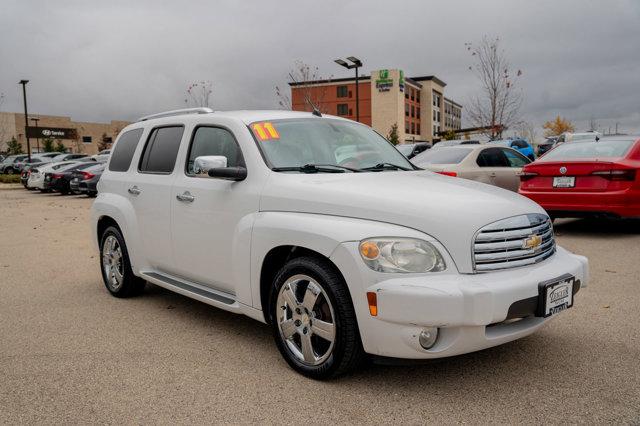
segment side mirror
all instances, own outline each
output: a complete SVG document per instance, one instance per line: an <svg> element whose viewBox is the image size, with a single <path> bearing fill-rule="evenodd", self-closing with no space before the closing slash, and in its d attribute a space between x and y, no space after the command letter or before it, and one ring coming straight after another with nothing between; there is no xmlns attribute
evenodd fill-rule
<svg viewBox="0 0 640 426"><path fill-rule="evenodd" d="M195 175L208 175L209 170L216 168L227 168L227 158L224 156L200 156L195 158L193 167Z"/></svg>
<svg viewBox="0 0 640 426"><path fill-rule="evenodd" d="M229 180L237 181L241 181L247 178L247 169L244 167L225 167L223 168L215 168L209 169L208 174L211 177L221 178Z"/></svg>

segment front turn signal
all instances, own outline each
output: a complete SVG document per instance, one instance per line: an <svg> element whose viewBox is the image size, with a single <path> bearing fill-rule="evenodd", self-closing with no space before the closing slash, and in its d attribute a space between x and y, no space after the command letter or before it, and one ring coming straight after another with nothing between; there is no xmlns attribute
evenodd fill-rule
<svg viewBox="0 0 640 426"><path fill-rule="evenodd" d="M367 292L367 297L370 315L373 316L377 316L378 311L377 302L377 296L376 292Z"/></svg>

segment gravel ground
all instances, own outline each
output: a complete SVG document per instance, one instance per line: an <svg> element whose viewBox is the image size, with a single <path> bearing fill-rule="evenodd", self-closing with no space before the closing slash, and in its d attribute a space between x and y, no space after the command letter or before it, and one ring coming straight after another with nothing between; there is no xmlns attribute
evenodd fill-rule
<svg viewBox="0 0 640 426"><path fill-rule="evenodd" d="M555 224L560 245L590 258L592 282L578 294L574 307L530 337L492 349L416 366L369 366L352 375L331 382L316 382L302 377L290 370L273 344L268 326L231 314L150 285L142 297L124 300L111 297L103 286L99 272L98 255L91 242L87 226L91 200L0 188L0 423L266 423L546 423L607 422L640 423L640 221L563 220Z"/></svg>

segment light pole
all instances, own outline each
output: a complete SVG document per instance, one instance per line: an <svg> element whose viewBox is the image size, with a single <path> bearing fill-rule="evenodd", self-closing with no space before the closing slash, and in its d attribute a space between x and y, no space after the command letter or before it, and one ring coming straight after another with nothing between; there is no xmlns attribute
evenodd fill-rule
<svg viewBox="0 0 640 426"><path fill-rule="evenodd" d="M355 69L355 74L356 96L356 121L359 121L359 86L358 81L359 77L358 70L363 64L359 59L352 56L345 58L353 63L351 65L344 60L340 59L335 60L334 62L348 69Z"/></svg>
<svg viewBox="0 0 640 426"><path fill-rule="evenodd" d="M29 119L35 123L35 128L38 129L38 121L41 119L37 118L31 118ZM37 144L37 150L38 154L40 152L39 143L39 137L36 138Z"/></svg>
<svg viewBox="0 0 640 426"><path fill-rule="evenodd" d="M17 84L21 84L23 87L24 112L25 126L25 135L27 143L27 152L29 164L31 161L30 142L28 134L28 116L27 107L26 88L26 84L30 81L28 80L23 79Z"/></svg>

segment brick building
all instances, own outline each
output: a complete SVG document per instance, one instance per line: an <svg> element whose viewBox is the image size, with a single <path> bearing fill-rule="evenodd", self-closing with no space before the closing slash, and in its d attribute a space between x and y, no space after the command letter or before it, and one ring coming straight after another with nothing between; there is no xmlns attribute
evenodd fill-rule
<svg viewBox="0 0 640 426"><path fill-rule="evenodd" d="M81 122L73 121L70 117L33 114L29 114L29 127L37 127L32 118L38 118L37 124L38 128L49 127L70 130L70 134L74 135L74 139L57 139L52 135L55 144L60 140L69 152L79 152L91 155L98 153L98 145L104 136L107 141L113 141L121 130L131 122L113 120L108 123ZM22 144L24 153L28 152L25 133L24 113L0 112L0 152L4 152L6 148L6 142L14 138ZM38 152L38 145L42 151L42 140L31 137L30 141L32 153Z"/></svg>
<svg viewBox="0 0 640 426"><path fill-rule="evenodd" d="M387 70L372 70L371 75L359 77L359 121L372 127L382 135L387 135L393 125L397 123L399 140L403 142L422 141L438 141L440 132L461 129L462 105L444 96L446 83L434 76L405 77L402 70L393 69ZM336 79L294 83L290 83L291 88L292 110L310 111L309 98L323 112L356 120L356 111L355 78L340 78Z"/></svg>

